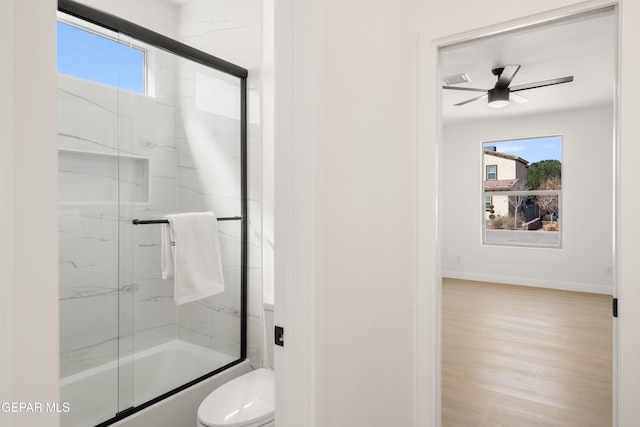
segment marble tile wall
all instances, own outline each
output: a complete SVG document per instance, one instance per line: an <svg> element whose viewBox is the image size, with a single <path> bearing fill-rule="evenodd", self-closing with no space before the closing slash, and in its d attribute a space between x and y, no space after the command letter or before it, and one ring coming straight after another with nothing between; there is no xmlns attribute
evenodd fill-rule
<svg viewBox="0 0 640 427"><path fill-rule="evenodd" d="M196 103L200 95L193 88L205 73L216 79L216 73L187 62L162 53L156 53L156 63L162 63L167 83L179 87L170 95L156 98L129 92L63 75L59 76L60 152L60 253L62 377L79 372L127 355L178 338L239 357L240 346L240 223L219 223L226 287L224 293L176 308L173 298L173 281L160 279L160 225L132 225L131 218L158 219L169 213L212 210L219 216L240 216L240 123L235 111L210 113Z"/></svg>
<svg viewBox="0 0 640 427"><path fill-rule="evenodd" d="M234 217L242 215L241 204L241 159L240 80L236 78L181 58L177 66L179 73L177 115L177 141L179 154L177 168L178 180L177 193L179 210L184 211L212 211L219 217ZM178 339L210 348L236 357L240 356L240 347L241 225L241 221L220 221L219 225L225 277L225 292L178 307Z"/></svg>
<svg viewBox="0 0 640 427"><path fill-rule="evenodd" d="M142 349L176 338L176 312L172 298L164 298L173 287L159 278L159 231L131 225L132 217L162 216L176 211L177 151L175 144L175 100L151 97L119 91L115 88L64 75L59 75L59 193L61 313L61 376L66 376L114 360L119 353ZM165 71L157 74L172 84L175 79L174 59L169 55L159 55L157 60Z"/></svg>
<svg viewBox="0 0 640 427"><path fill-rule="evenodd" d="M168 0L73 0L78 2L122 18L135 23L156 32L175 39L176 35L176 1Z"/></svg>
<svg viewBox="0 0 640 427"><path fill-rule="evenodd" d="M117 301L120 292L117 273L118 239L118 214L117 200L107 200L117 194L117 164L113 164L113 170L101 170L98 179L111 182L100 195L92 195L95 202L84 203L81 196L83 188L66 188L73 182L97 178L80 173L90 168L84 165L74 167L73 162L60 161L59 192L62 201L59 205L60 314L61 376L63 377L112 360L117 350ZM109 89L92 92L85 90L87 85L81 80L59 75L58 99L59 113L59 148L64 149L64 153L71 153L75 150L113 157L117 155L118 91ZM71 198L75 196L79 198L75 204Z"/></svg>
<svg viewBox="0 0 640 427"><path fill-rule="evenodd" d="M247 81L248 145L248 265L248 356L254 366L262 366L262 321L263 317L262 300L262 169L261 112L260 108L261 50L261 0L189 0L177 7L177 37L179 41L250 70ZM195 135L190 133L183 136L190 144L195 143Z"/></svg>
<svg viewBox="0 0 640 427"><path fill-rule="evenodd" d="M222 78L217 82L196 66L165 59L161 53L153 56L154 76L153 97L119 93L116 89L60 76L60 148L67 153L78 151L131 157L132 162L144 164L119 173L130 178L116 183L117 170L103 174L104 188L120 193L120 204L109 202L110 195L91 194L92 200L75 201L76 194L71 194L60 204L61 278L61 375L66 376L114 359L119 345L121 351L139 350L178 338L234 355L239 351L239 258L239 224L221 223L220 231L227 290L222 294L177 308L173 302L173 283L159 279L159 256L160 228L156 226L131 226L130 218L160 218L168 213L195 210L213 210L218 216L239 215L239 182L230 177L238 176L238 163L227 163L225 159L237 159L240 153L233 149L237 119L235 112L221 110L220 97L196 96L196 90L229 99L234 83ZM260 2L253 0L238 2L192 0L179 6L166 0L120 1L82 0L86 4L143 24L149 20L152 29L249 69L249 281L248 352L254 366L261 363L262 307L260 243L261 239L260 184L260 113L259 106ZM148 177L148 202L139 199L145 192L138 187L145 172ZM83 166L60 172L67 178L75 179ZM206 161L219 153L225 162ZM89 182L86 174L79 182ZM110 162L102 160L103 168Z"/></svg>

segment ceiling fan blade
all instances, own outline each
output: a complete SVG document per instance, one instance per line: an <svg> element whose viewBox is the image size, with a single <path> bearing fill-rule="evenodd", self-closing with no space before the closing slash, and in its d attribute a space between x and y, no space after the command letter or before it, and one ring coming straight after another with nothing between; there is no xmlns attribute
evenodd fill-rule
<svg viewBox="0 0 640 427"><path fill-rule="evenodd" d="M503 89L509 87L513 79L519 70L521 65L508 65L503 68L503 70L500 75L495 87Z"/></svg>
<svg viewBox="0 0 640 427"><path fill-rule="evenodd" d="M559 78L542 81L531 83L515 86L511 88L511 92L526 90L543 87L560 84L572 82L574 78L571 75L567 77Z"/></svg>
<svg viewBox="0 0 640 427"><path fill-rule="evenodd" d="M453 105L456 106L460 106L465 105L470 103L484 98L485 99L489 96L487 94L474 98L467 100Z"/></svg>
<svg viewBox="0 0 640 427"><path fill-rule="evenodd" d="M443 89L455 90L466 91L484 92L488 92L487 91L486 89L472 88L468 87L448 86L442 86Z"/></svg>
<svg viewBox="0 0 640 427"><path fill-rule="evenodd" d="M513 93L510 93L510 99L520 104L530 102L530 100L529 99Z"/></svg>

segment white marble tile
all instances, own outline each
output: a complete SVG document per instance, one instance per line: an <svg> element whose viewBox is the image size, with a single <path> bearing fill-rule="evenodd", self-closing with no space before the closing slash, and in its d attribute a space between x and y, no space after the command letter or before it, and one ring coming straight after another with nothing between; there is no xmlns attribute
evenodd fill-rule
<svg viewBox="0 0 640 427"><path fill-rule="evenodd" d="M163 154L168 155L175 154L176 150L176 142L175 138L176 130L176 107L172 105L159 104L154 98L146 97L139 97L135 100L134 107L134 111L138 136L135 140L134 154L150 157Z"/></svg>
<svg viewBox="0 0 640 427"><path fill-rule="evenodd" d="M138 24L171 38L176 38L176 5L170 1L164 0L74 0L91 7L98 9Z"/></svg>
<svg viewBox="0 0 640 427"><path fill-rule="evenodd" d="M60 146L90 152L73 156L62 154L61 169L72 179L60 181L64 188L60 213L61 341L64 376L117 358L112 341L120 334L120 355L132 351L134 342L137 348L144 348L175 338L175 306L172 300L162 302L168 287L156 287L150 281L153 276L159 277L159 229L148 228L141 233L129 222L134 214L161 216L176 211L176 172L177 156L175 145L175 106L155 102L153 98L135 95L116 97L117 90L101 85L61 76L61 117L71 137L60 137ZM91 194L95 200L82 200L81 194ZM116 147L121 148L119 157L114 156ZM104 144L104 135L114 140ZM106 180L104 185L99 184L99 179ZM138 256L141 262L132 262Z"/></svg>
<svg viewBox="0 0 640 427"><path fill-rule="evenodd" d="M192 303L178 306L179 339L220 351L238 358L240 345L240 285L241 281L240 232L240 223L236 221L219 223L219 230L225 286L224 292Z"/></svg>
<svg viewBox="0 0 640 427"><path fill-rule="evenodd" d="M261 12L259 0L247 0L243 1L229 0L190 0L179 8L178 33L179 39L183 42L245 68L250 68L259 64L260 58L260 24Z"/></svg>
<svg viewBox="0 0 640 427"><path fill-rule="evenodd" d="M181 97L178 101L178 106L177 125L178 123L177 136L180 138L211 138L215 139L227 136L232 136L239 138L241 134L239 122L236 118L213 114L208 112L194 107L195 98Z"/></svg>
<svg viewBox="0 0 640 427"><path fill-rule="evenodd" d="M117 152L118 134L118 102L117 89L58 74L58 122L59 148L73 149L101 153L108 153L113 154Z"/></svg>
<svg viewBox="0 0 640 427"><path fill-rule="evenodd" d="M117 356L117 307L118 299L117 295L111 294L100 297L74 298L61 300L60 305L61 355L61 376L63 377L109 362Z"/></svg>
<svg viewBox="0 0 640 427"><path fill-rule="evenodd" d="M235 209L235 215L240 215L240 210L241 190L238 178L240 171L239 165L220 165L218 168L196 169L181 167L178 170L178 183L180 202L182 207L186 210L190 210L189 206L185 204L188 199L181 197L188 195L200 197L202 201L209 200L216 200L227 209ZM221 209L217 209L215 205L211 208L220 216Z"/></svg>
<svg viewBox="0 0 640 427"><path fill-rule="evenodd" d="M236 358L240 356L240 314L238 309L231 307L217 304L211 301L214 297L201 300L180 307L178 331L179 339L227 354Z"/></svg>
<svg viewBox="0 0 640 427"><path fill-rule="evenodd" d="M249 70L247 102L248 127L248 196L250 200L248 212L249 240L248 305L249 309L248 328L248 355L256 367L262 363L259 349L262 345L262 334L259 326L262 316L261 244L261 203L262 173L260 92L261 28L261 0L248 0L240 2L233 0L190 0L179 8L178 33L181 41L216 56L241 66ZM207 137L209 133L208 129L192 121L197 115L187 115L188 120L182 120L183 125L179 127L179 137L189 139L189 144L195 144L195 137ZM182 92L179 101L180 108L184 111L195 109L197 104L190 89L196 85L186 80L180 81L188 89ZM217 126L217 135L233 132L233 127L226 128ZM181 158L180 165L193 166L188 159ZM211 200L216 207L222 200Z"/></svg>
<svg viewBox="0 0 640 427"><path fill-rule="evenodd" d="M263 316L261 290L261 268L254 268L248 267L248 273L247 329L247 356L251 361L253 367L261 367L262 353L262 335L263 337L262 322ZM250 250L249 255L250 264L258 263L256 251Z"/></svg>
<svg viewBox="0 0 640 427"><path fill-rule="evenodd" d="M119 199L137 202L148 202L149 196L149 163L148 159L90 152L60 149L58 158L59 170L59 201L63 203L89 203L116 204Z"/></svg>
<svg viewBox="0 0 640 427"><path fill-rule="evenodd" d="M175 106L177 94L177 87L176 83L177 75L177 66L179 59L171 53L160 49L153 48L148 50L147 59L148 74L147 79L147 87L148 95L153 98L157 104L162 105Z"/></svg>

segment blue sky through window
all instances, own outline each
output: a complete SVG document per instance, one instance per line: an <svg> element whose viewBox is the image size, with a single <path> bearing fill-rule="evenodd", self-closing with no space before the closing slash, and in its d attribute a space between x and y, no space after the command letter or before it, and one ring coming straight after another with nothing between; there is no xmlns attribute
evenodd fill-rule
<svg viewBox="0 0 640 427"><path fill-rule="evenodd" d="M483 144L485 148L495 146L497 152L518 156L528 161L529 164L545 160L557 160L562 161L562 136L552 136L548 137L525 139L504 141L488 142Z"/></svg>
<svg viewBox="0 0 640 427"><path fill-rule="evenodd" d="M145 93L145 53L141 50L116 41L62 22L57 22L57 56L59 73L73 76L139 93Z"/></svg>

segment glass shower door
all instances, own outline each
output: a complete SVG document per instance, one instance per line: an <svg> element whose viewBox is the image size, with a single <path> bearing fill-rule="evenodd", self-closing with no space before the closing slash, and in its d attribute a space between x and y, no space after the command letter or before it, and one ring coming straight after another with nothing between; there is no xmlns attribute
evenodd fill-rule
<svg viewBox="0 0 640 427"><path fill-rule="evenodd" d="M132 310L134 335L133 405L137 406L243 358L242 349L243 212L243 157L241 103L242 80L201 64L155 48L149 55L153 57L154 67L164 72L154 74L154 97L133 98L131 109L134 126L134 144L131 148L131 156L148 159L148 201L132 201L130 218L155 221L175 213L212 212L217 216L224 280L224 290L194 302L177 305L174 298L174 281L162 279L160 260L161 230L165 225L155 223L134 225L131 231L133 280L136 288Z"/></svg>
<svg viewBox="0 0 640 427"><path fill-rule="evenodd" d="M118 184L119 188L118 199L118 274L119 282L118 307L118 415L134 407L135 335L134 321L136 306L136 298L139 286L133 277L134 259L134 245L131 218L135 204L143 204L148 202L148 159L134 155L136 143L136 121L135 106L138 99L146 96L146 86L144 82L144 66L145 50L124 34L118 33L119 54L118 59L119 78L118 83Z"/></svg>
<svg viewBox="0 0 640 427"><path fill-rule="evenodd" d="M61 400L70 403L71 411L62 415L62 427L95 425L122 417L244 359L245 353L246 187L245 78L217 70L204 60L195 60L60 13L59 36L60 281L61 291ZM167 215L191 212L213 212L218 218L218 230L225 286L194 302L176 305L174 280L161 278L161 223ZM96 69L91 62L102 56L105 62ZM85 49L76 43L84 39Z"/></svg>
<svg viewBox="0 0 640 427"><path fill-rule="evenodd" d="M61 415L62 426L83 426L94 425L112 417L118 412L119 313L121 288L119 274L119 141L118 128L120 113L118 89L89 79L96 72L89 60L79 61L73 59L84 54L83 46L117 38L117 34L86 24L82 27L69 18L58 24L58 95L59 211L59 238L61 401L70 402L70 411ZM100 78L117 82L117 67L100 66ZM101 31L101 36L90 30Z"/></svg>

